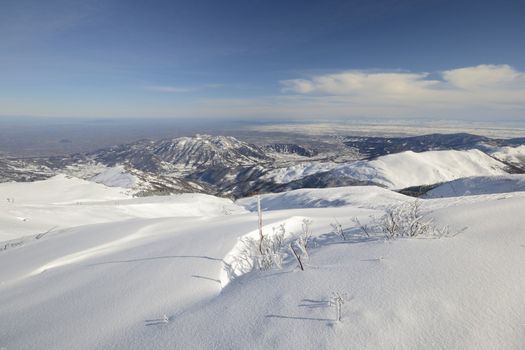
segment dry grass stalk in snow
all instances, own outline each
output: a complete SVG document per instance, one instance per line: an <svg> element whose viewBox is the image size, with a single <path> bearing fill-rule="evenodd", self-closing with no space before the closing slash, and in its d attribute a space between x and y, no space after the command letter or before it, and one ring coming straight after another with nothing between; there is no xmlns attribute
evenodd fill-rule
<svg viewBox="0 0 525 350"><path fill-rule="evenodd" d="M352 217L352 223L353 221L367 237L370 237L370 233L371 229L368 225L364 224L362 224L358 217L354 217L353 219Z"/></svg>
<svg viewBox="0 0 525 350"><path fill-rule="evenodd" d="M335 311L335 321L340 322L342 319L342 307L347 299L346 294L339 292L334 292L330 300L330 305L334 307Z"/></svg>
<svg viewBox="0 0 525 350"><path fill-rule="evenodd" d="M339 221L335 218L334 217L335 222L331 223L330 225L332 228L333 233L338 236L341 237L342 240L346 240L346 236L343 228Z"/></svg>

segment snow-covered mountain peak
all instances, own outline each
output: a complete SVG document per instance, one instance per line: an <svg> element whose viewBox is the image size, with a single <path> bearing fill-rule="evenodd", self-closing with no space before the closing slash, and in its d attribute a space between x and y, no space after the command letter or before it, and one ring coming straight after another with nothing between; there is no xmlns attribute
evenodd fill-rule
<svg viewBox="0 0 525 350"><path fill-rule="evenodd" d="M266 155L264 150L258 147L229 136L196 135L192 137L184 137L154 141L140 141L130 144L122 145L100 150L89 154L89 158L110 166L121 164L127 164L139 170L160 172L171 171L173 167L178 170L207 169L214 167L234 168L238 166L251 166L273 160Z"/></svg>
<svg viewBox="0 0 525 350"><path fill-rule="evenodd" d="M164 161L177 165L194 168L214 166L221 166L228 167L246 165L252 165L270 160L263 150L256 146L240 141L233 137L229 136L222 136L200 135L201 134L191 137L184 137L168 140L163 140L153 144L152 153Z"/></svg>

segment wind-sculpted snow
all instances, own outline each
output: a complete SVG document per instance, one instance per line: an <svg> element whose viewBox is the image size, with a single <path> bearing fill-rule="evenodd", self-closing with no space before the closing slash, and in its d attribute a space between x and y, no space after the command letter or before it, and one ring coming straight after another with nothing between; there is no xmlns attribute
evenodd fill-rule
<svg viewBox="0 0 525 350"><path fill-rule="evenodd" d="M42 237L0 252L0 347L7 349L263 349L271 348L308 349L416 349L429 348L456 349L521 349L525 340L523 329L525 310L522 296L525 289L524 220L525 192L455 198L425 199L420 201L423 214L440 225L448 225L455 234L439 239L428 238L387 240L379 231L366 235L351 218L357 217L364 226L384 214L386 208L415 200L386 189L368 186L364 187L303 190L262 196L264 233L271 235L283 223L289 238L299 233L303 218L311 220L312 239L304 271L299 270L293 258L285 260L281 269L274 268L262 271L233 264L239 256L242 238L257 238L257 214L248 212L230 202L229 210L223 207L229 200L200 195L190 195L119 200L119 210L112 210L105 201L93 201L84 205L103 208L107 216L107 222L88 225L91 215L78 216L76 226L53 231ZM334 292L345 297L339 322L333 304ZM64 214L57 210L65 205L48 205L48 215L58 221ZM137 211L137 205L152 217L122 217L123 213ZM347 235L345 240L332 231L330 224L338 221ZM254 197L237 201L253 211ZM44 207L27 205L26 214ZM4 224L5 217L0 216L0 226Z"/></svg>
<svg viewBox="0 0 525 350"><path fill-rule="evenodd" d="M204 307L176 318L155 335L177 331L185 335L197 326L204 329L197 346L213 348L228 348L267 347L317 349L418 349L425 348L462 349L521 349L524 341L523 328L524 307L521 295L525 286L525 270L523 266L523 239L519 229L524 223L523 218L513 217L525 203L523 196L500 201L479 199L476 203L437 210L432 214L438 223L469 227L454 238L399 240L388 242L381 241L333 242L311 253L311 267L305 271L291 270L253 274L252 278L244 278L238 283L232 282L226 292ZM346 295L341 322L335 320L336 314L330 302L335 291ZM181 348L195 346L194 340L183 337L176 346ZM167 336L162 338L161 346L168 346L175 343ZM228 327L212 327L222 320L227 320Z"/></svg>

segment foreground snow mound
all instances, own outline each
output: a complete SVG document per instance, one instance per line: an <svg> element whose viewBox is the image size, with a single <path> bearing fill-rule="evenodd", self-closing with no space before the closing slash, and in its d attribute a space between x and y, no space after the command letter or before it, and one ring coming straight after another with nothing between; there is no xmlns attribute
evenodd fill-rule
<svg viewBox="0 0 525 350"><path fill-rule="evenodd" d="M263 210L275 210L305 208L315 208L338 207L351 205L356 207L369 208L380 208L393 203L410 200L411 198L389 190L374 186L350 186L348 187L343 187L319 189L300 189L281 193L261 195L261 206ZM257 204L257 196L237 200L236 203L251 211L255 211Z"/></svg>
<svg viewBox="0 0 525 350"><path fill-rule="evenodd" d="M481 177L472 177L459 179L439 185L426 193L423 197L428 198L457 197L463 196L487 194L504 193L521 191L525 191L525 175L521 174L517 174L515 175Z"/></svg>
<svg viewBox="0 0 525 350"><path fill-rule="evenodd" d="M260 236L258 228L240 237L237 243L233 248L223 259L223 266L219 279L223 288L233 280L241 276L250 272L256 268L256 262L253 256L250 256L250 250L252 243L256 246ZM275 222L270 225L262 226L263 234L267 240L272 240L279 231L275 229L283 226L283 238L285 242L293 235L301 230L301 226L308 218L295 216L280 222Z"/></svg>
<svg viewBox="0 0 525 350"><path fill-rule="evenodd" d="M525 196L500 200L492 199L436 210L432 215L438 223L454 226L468 226L467 230L454 237L438 239L403 239L392 241L333 242L312 253L307 271L292 270L261 272L233 281L218 297L203 307L176 317L164 328L151 336L162 347L231 348L350 349L521 349L525 340L523 325L525 310L522 295L525 285L525 276L522 227L525 223L521 211L525 203ZM345 296L345 303L342 307L342 320L338 322L333 302L334 292ZM183 336L176 340L163 334L191 334L195 328L205 329L197 339ZM226 322L224 327L215 326Z"/></svg>

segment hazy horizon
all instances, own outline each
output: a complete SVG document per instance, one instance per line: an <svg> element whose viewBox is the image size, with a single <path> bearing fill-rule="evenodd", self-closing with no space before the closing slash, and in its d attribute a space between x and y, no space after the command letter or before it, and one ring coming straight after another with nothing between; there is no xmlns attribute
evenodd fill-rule
<svg viewBox="0 0 525 350"><path fill-rule="evenodd" d="M446 122L403 120L370 120L362 122L354 120L339 121L283 120L267 120L257 121L204 119L136 118L132 119L114 118L46 118L24 117L22 118L0 118L0 155L16 157L34 157L73 154L93 151L101 148L138 141L143 139L156 140L203 134L230 136L255 144L270 143L302 143L335 136L386 136L391 137L410 136L437 133L449 134L454 133L468 133L495 138L510 138L523 137L525 133L525 122L512 121L504 123L470 122L450 121Z"/></svg>

